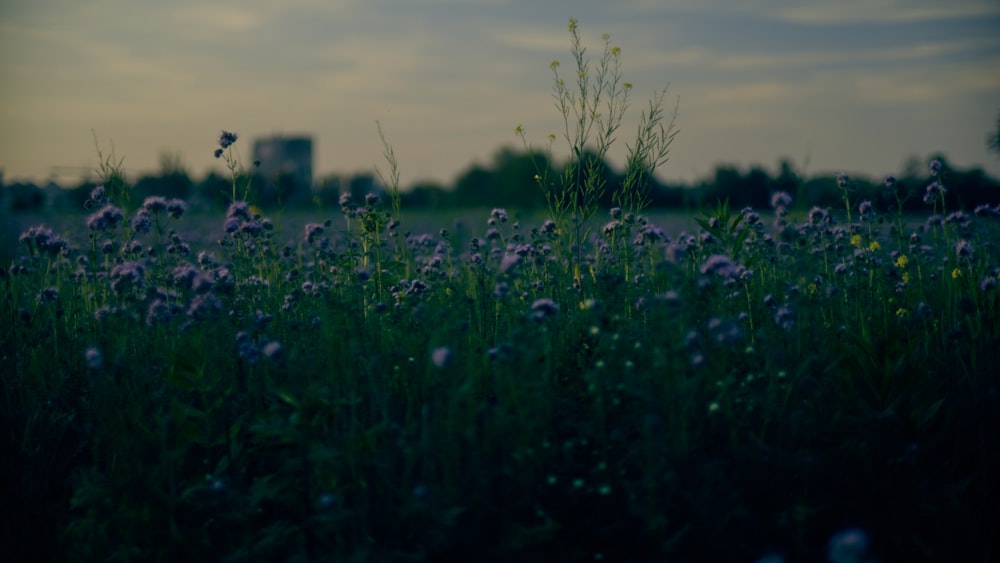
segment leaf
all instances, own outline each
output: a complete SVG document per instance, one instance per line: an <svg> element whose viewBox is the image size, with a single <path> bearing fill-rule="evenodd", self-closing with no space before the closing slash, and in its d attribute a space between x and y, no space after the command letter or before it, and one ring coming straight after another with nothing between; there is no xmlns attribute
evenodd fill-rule
<svg viewBox="0 0 1000 563"><path fill-rule="evenodd" d="M229 467L229 456L223 456L217 464L213 473L214 475L218 475L225 474Z"/></svg>
<svg viewBox="0 0 1000 563"><path fill-rule="evenodd" d="M940 398L929 406L923 414L921 422L921 426L928 426L936 416L945 402L945 398Z"/></svg>
<svg viewBox="0 0 1000 563"><path fill-rule="evenodd" d="M300 404L298 400L293 397L292 395L287 392L283 391L279 391L278 396L283 402L291 406L296 409L300 408Z"/></svg>

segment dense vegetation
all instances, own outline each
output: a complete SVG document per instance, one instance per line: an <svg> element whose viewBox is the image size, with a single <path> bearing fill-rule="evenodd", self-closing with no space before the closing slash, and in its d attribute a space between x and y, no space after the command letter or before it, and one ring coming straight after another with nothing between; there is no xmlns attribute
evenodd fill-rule
<svg viewBox="0 0 1000 563"><path fill-rule="evenodd" d="M690 183L664 183L653 176L650 189L650 208L694 212L727 199L734 207L751 206L764 209L773 191L786 191L795 195L797 208L839 206L841 196L836 175L807 175L787 160L782 160L773 171L759 165L743 167L732 164L719 164L708 176ZM539 165L554 174L568 163L553 163L545 153L509 146L498 149L491 162L472 164L448 185L420 183L405 187L401 195L403 203L408 210L430 209L491 208L499 205L510 209L545 210L545 197L532 180ZM385 188L371 172L335 174L319 178L314 186L299 186L278 178L254 177L256 203L267 208L279 207L311 211L336 209L340 194L349 193L358 201L368 192L384 193ZM952 166L944 155L931 155L926 158L914 158L895 174L897 190L910 195L903 203L904 209L913 212L925 211L920 197L926 184L925 162L939 160L950 182L946 202L951 209L972 209L978 205L994 203L1000 196L1000 182L978 168L964 169ZM222 211L226 208L231 180L215 172L196 181L165 154L164 169L154 174L143 175L132 184L136 200L155 195L184 199L196 209ZM97 180L54 191L27 184L15 183L0 188L0 207L17 212L44 210L50 208L71 212L80 210L92 189L101 181ZM857 199L869 199L882 210L895 205L895 193L886 190L882 179L853 177ZM613 207L610 196L621 183L624 173L603 161L599 168L608 188L600 204L606 209Z"/></svg>
<svg viewBox="0 0 1000 563"><path fill-rule="evenodd" d="M34 225L20 234L15 256L0 269L0 430L4 503L0 534L6 558L38 561L800 561L987 561L996 556L1000 413L1000 204L954 207L951 172L934 159L919 192L889 178L879 190L884 204L846 176L835 178L836 205L794 206L803 186L770 192L763 207L718 204L689 232L667 232L648 218L652 173L664 160L672 129L654 110L642 117L649 133L619 184L606 182L578 132L597 112L566 120L572 156L564 170L534 169L547 217L530 225L498 205L474 223L412 233L391 147L385 192L339 193L336 216L320 216L293 233L274 220L231 156L237 135L223 131L217 153L230 166L229 205L211 218L194 220L184 199L170 194L141 195L110 161L101 184L87 193L84 237L65 225ZM581 58L575 74L625 96L614 79L618 52L608 45L594 75ZM903 210L915 200L924 210L919 218ZM613 129L613 110L596 127ZM574 55L581 54L573 21Z"/></svg>

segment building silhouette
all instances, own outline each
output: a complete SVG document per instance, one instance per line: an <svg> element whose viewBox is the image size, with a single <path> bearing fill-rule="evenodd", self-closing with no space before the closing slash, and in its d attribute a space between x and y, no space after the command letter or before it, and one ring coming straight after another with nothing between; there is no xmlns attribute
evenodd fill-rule
<svg viewBox="0 0 1000 563"><path fill-rule="evenodd" d="M253 156L255 163L259 163L255 173L262 177L266 183L284 190L291 188L297 194L307 194L312 190L313 178L313 140L311 136L291 136L276 135L269 137L256 139L253 146Z"/></svg>

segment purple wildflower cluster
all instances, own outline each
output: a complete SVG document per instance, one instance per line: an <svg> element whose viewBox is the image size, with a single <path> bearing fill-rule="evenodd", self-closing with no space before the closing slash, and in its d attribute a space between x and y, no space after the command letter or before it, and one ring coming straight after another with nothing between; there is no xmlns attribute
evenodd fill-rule
<svg viewBox="0 0 1000 563"><path fill-rule="evenodd" d="M20 235L19 242L27 246L32 253L47 254L51 256L59 256L69 248L68 241L64 238L56 233L50 228L44 225L31 227Z"/></svg>
<svg viewBox="0 0 1000 563"><path fill-rule="evenodd" d="M87 227L92 231L104 231L113 229L121 223L124 217L122 210L112 205L108 204L95 213L88 217L87 222Z"/></svg>
<svg viewBox="0 0 1000 563"><path fill-rule="evenodd" d="M237 141L238 137L237 133L223 130L220 135L218 142L219 148L216 149L214 153L215 158L219 158L223 156L224 150L228 148Z"/></svg>
<svg viewBox="0 0 1000 563"><path fill-rule="evenodd" d="M541 298L534 301L531 305L527 315L529 319L536 321L542 321L547 320L555 316L559 310L558 304L550 298Z"/></svg>
<svg viewBox="0 0 1000 563"><path fill-rule="evenodd" d="M938 181L934 181L927 186L923 198L924 204L932 205L937 203L942 200L947 192L947 190L943 184Z"/></svg>

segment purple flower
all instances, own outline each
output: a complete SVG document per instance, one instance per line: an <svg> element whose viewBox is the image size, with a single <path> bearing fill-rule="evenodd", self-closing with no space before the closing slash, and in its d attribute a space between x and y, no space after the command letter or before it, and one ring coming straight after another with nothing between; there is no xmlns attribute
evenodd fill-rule
<svg viewBox="0 0 1000 563"><path fill-rule="evenodd" d="M966 240L960 240L956 245L956 254L960 257L971 257L974 253L974 249L971 243Z"/></svg>
<svg viewBox="0 0 1000 563"><path fill-rule="evenodd" d="M417 294L415 295L420 295L427 291L428 287L426 283L418 279L416 279L409 283L408 287L405 291L405 294L410 295Z"/></svg>
<svg viewBox="0 0 1000 563"><path fill-rule="evenodd" d="M153 224L152 217L149 211L145 208L141 208L132 219L130 223L131 228L138 234L146 234L151 232Z"/></svg>
<svg viewBox="0 0 1000 563"><path fill-rule="evenodd" d="M36 296L36 301L40 304L52 303L58 301L59 295L58 289L54 287L46 287L39 291Z"/></svg>
<svg viewBox="0 0 1000 563"><path fill-rule="evenodd" d="M377 204L379 200L379 195L372 193L366 193L365 198L366 206L373 207Z"/></svg>
<svg viewBox="0 0 1000 563"><path fill-rule="evenodd" d="M743 218L744 223L750 226L756 225L760 222L760 218L759 214L754 211L751 207L747 206L741 210L741 214Z"/></svg>
<svg viewBox="0 0 1000 563"><path fill-rule="evenodd" d="M849 176L844 172L839 172L836 176L836 180L839 188L844 189L848 187L850 182Z"/></svg>
<svg viewBox="0 0 1000 563"><path fill-rule="evenodd" d="M963 227L968 227L971 220L971 217L966 213L962 211L956 211L949 214L944 219L944 224L957 224Z"/></svg>
<svg viewBox="0 0 1000 563"><path fill-rule="evenodd" d="M938 182L934 181L926 187L925 194L923 198L924 203L929 205L934 203L944 196L947 192L946 188Z"/></svg>
<svg viewBox="0 0 1000 563"><path fill-rule="evenodd" d="M640 228L636 238L639 243L646 242L668 241L670 239L662 229L651 224L647 223Z"/></svg>
<svg viewBox="0 0 1000 563"><path fill-rule="evenodd" d="M201 319L208 318L212 316L222 309L222 303L213 293L206 293L198 295L193 298L187 311L187 315L193 319Z"/></svg>
<svg viewBox="0 0 1000 563"><path fill-rule="evenodd" d="M235 201L227 208L227 218L237 218L245 220L249 220L252 219L247 202L243 201Z"/></svg>
<svg viewBox="0 0 1000 563"><path fill-rule="evenodd" d="M89 369L96 370L101 368L103 364L103 356L100 350L94 346L90 346L85 350L84 355L85 363Z"/></svg>
<svg viewBox="0 0 1000 563"><path fill-rule="evenodd" d="M107 197L105 188L103 184L95 187L91 192L89 197L90 201L95 205L105 205L107 202Z"/></svg>
<svg viewBox="0 0 1000 563"><path fill-rule="evenodd" d="M521 257L517 254L505 254L501 261L499 271L505 274L510 274L521 261Z"/></svg>
<svg viewBox="0 0 1000 563"><path fill-rule="evenodd" d="M347 192L340 194L339 198L338 203L344 213L348 213L352 207L353 201L351 194Z"/></svg>
<svg viewBox="0 0 1000 563"><path fill-rule="evenodd" d="M505 281L500 281L495 284L493 294L497 299L503 299L509 294L510 288L509 284Z"/></svg>
<svg viewBox="0 0 1000 563"><path fill-rule="evenodd" d="M830 540L828 547L828 558L831 563L859 563L864 560L868 549L868 541L867 536L863 530L856 528L851 528L837 533Z"/></svg>
<svg viewBox="0 0 1000 563"><path fill-rule="evenodd" d="M183 215L186 210L186 203L182 200L174 198L167 201L166 208L168 216L174 219L179 219Z"/></svg>
<svg viewBox="0 0 1000 563"><path fill-rule="evenodd" d="M716 274L722 277L735 277L738 273L738 268L727 256L720 254L716 254L711 256L704 262L700 268L700 273L708 275Z"/></svg>
<svg viewBox="0 0 1000 563"><path fill-rule="evenodd" d="M931 176L936 177L939 175L942 169L942 163L939 159L934 159L929 163L930 172Z"/></svg>
<svg viewBox="0 0 1000 563"><path fill-rule="evenodd" d="M873 204L869 200L865 200L860 203L858 207L859 212L863 218L868 218L874 216Z"/></svg>
<svg viewBox="0 0 1000 563"><path fill-rule="evenodd" d="M207 251L201 250L197 255L197 261L200 266L206 267L214 265L216 260L213 254Z"/></svg>
<svg viewBox="0 0 1000 563"><path fill-rule="evenodd" d="M886 175L883 180L884 186L888 189L893 189L896 184L896 178L892 175Z"/></svg>
<svg viewBox="0 0 1000 563"><path fill-rule="evenodd" d="M254 343L250 334L245 331L241 331L236 334L235 339L237 347L237 354L240 359L252 364L259 360L259 350Z"/></svg>
<svg viewBox="0 0 1000 563"><path fill-rule="evenodd" d="M150 326L163 322L167 322L171 319L173 311L167 301L163 298L157 297L151 301L147 309L147 314L145 320L146 324Z"/></svg>
<svg viewBox="0 0 1000 563"><path fill-rule="evenodd" d="M987 204L982 204L974 208L974 214L977 216L987 216L996 218L1000 218L1000 203L995 206L991 206Z"/></svg>
<svg viewBox="0 0 1000 563"><path fill-rule="evenodd" d="M144 283L144 279L145 269L141 263L137 262L125 262L114 266L110 274L112 290L117 294L121 294L132 289L138 289L142 287Z"/></svg>
<svg viewBox="0 0 1000 563"><path fill-rule="evenodd" d="M792 199L791 195L784 191L777 191L772 194L770 202L772 208L776 210L781 209L785 209L791 206L793 200Z"/></svg>
<svg viewBox="0 0 1000 563"><path fill-rule="evenodd" d="M311 244L315 241L318 236L322 235L324 231L324 227L322 225L314 223L309 223L304 226L306 243Z"/></svg>
<svg viewBox="0 0 1000 563"><path fill-rule="evenodd" d="M553 316L558 312L559 308L556 302L549 298L540 298L533 302L527 316L530 319L540 321L547 319Z"/></svg>
<svg viewBox="0 0 1000 563"><path fill-rule="evenodd" d="M674 264L678 263L686 257L687 253L687 248L681 244L676 242L671 242L663 247L664 249L664 257L666 261Z"/></svg>
<svg viewBox="0 0 1000 563"><path fill-rule="evenodd" d="M793 329L795 323L793 311L787 307L781 307L774 313L774 321L777 326L784 331L789 331Z"/></svg>
<svg viewBox="0 0 1000 563"><path fill-rule="evenodd" d="M716 317L712 317L707 323L708 332L713 340L715 340L718 344L726 346L735 344L740 341L742 335L738 326L730 321L725 321Z"/></svg>
<svg viewBox="0 0 1000 563"><path fill-rule="evenodd" d="M453 359L453 354L450 348L444 346L436 348L432 351L431 358L433 365L439 369L443 369L449 366Z"/></svg>
<svg viewBox="0 0 1000 563"><path fill-rule="evenodd" d="M263 226L260 222L254 220L250 220L245 222L240 226L239 231L248 235L254 237L261 235L264 231Z"/></svg>
<svg viewBox="0 0 1000 563"><path fill-rule="evenodd" d="M990 291L996 288L998 284L998 278L994 276L984 276L980 282L981 291L986 292Z"/></svg>
<svg viewBox="0 0 1000 563"><path fill-rule="evenodd" d="M231 132L222 130L218 143L222 150L227 148L237 141L238 136L235 132Z"/></svg>
<svg viewBox="0 0 1000 563"><path fill-rule="evenodd" d="M161 196L150 196L145 199L142 205L143 208L151 213L156 213L164 211L167 209L167 202L165 198Z"/></svg>
<svg viewBox="0 0 1000 563"><path fill-rule="evenodd" d="M34 249L40 252L44 252L54 256L59 254L68 247L68 242L49 228L43 225L40 225L30 228L19 236L19 242L29 246L34 245Z"/></svg>
<svg viewBox="0 0 1000 563"><path fill-rule="evenodd" d="M263 355L270 360L278 360L283 355L284 349L280 342L274 341L268 341L260 348Z"/></svg>
<svg viewBox="0 0 1000 563"><path fill-rule="evenodd" d="M808 222L810 225L817 226L828 223L830 219L829 213L824 209L817 206L813 206L808 213Z"/></svg>
<svg viewBox="0 0 1000 563"><path fill-rule="evenodd" d="M508 215L505 209L499 208L494 208L491 212L491 218L495 219L501 223L504 223L508 221Z"/></svg>
<svg viewBox="0 0 1000 563"><path fill-rule="evenodd" d="M231 234L237 232L240 228L241 224L241 220L235 217L231 217L226 219L223 226L224 229L227 234Z"/></svg>

